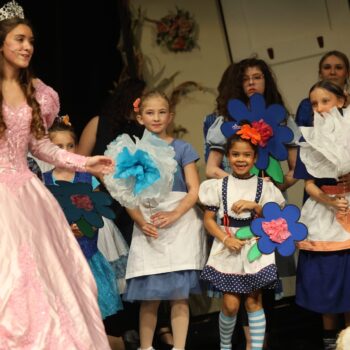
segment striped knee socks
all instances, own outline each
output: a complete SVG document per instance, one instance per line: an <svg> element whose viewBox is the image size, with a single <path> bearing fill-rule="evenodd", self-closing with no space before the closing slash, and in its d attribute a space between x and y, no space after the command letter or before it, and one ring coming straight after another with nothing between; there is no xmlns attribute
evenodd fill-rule
<svg viewBox="0 0 350 350"><path fill-rule="evenodd" d="M251 350L259 350L263 349L264 340L266 324L264 309L263 309L253 312L248 312L249 330L251 338L252 345Z"/></svg>
<svg viewBox="0 0 350 350"><path fill-rule="evenodd" d="M231 350L232 348L232 335L235 327L236 321L236 315L232 317L224 315L222 311L221 311L219 315L219 319L220 341L220 349L223 350Z"/></svg>

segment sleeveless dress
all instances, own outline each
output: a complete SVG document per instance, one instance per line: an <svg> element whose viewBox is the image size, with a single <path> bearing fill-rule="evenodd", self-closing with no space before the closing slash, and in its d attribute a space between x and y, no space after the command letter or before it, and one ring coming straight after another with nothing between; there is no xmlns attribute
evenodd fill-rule
<svg viewBox="0 0 350 350"><path fill-rule="evenodd" d="M110 349L98 307L96 285L88 264L72 232L58 203L40 180L28 168L26 156L29 150L37 158L74 170L83 170L87 158L67 152L52 144L47 137L37 140L30 133L31 108L25 103L15 109L3 103L2 110L7 128L4 136L0 138L0 210L1 233L0 256L1 263L0 278L0 349L21 350L25 349L46 350L101 350ZM51 125L60 108L57 93L42 82L36 81L36 98L40 105L42 115L47 127Z"/></svg>
<svg viewBox="0 0 350 350"><path fill-rule="evenodd" d="M96 282L98 293L98 303L103 318L105 318L116 313L123 308L116 282L116 275L108 262L98 249L97 245L99 232L97 232L92 239L85 236L77 237L77 240L88 262ZM72 183L86 183L93 184L93 178L91 174L84 172L76 172ZM53 175L53 170L43 173L43 176L45 185L54 185L57 184Z"/></svg>

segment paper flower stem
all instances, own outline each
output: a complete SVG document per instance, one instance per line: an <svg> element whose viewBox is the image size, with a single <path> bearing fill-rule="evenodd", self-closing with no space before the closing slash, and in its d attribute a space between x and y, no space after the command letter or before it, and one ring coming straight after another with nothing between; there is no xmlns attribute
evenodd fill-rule
<svg viewBox="0 0 350 350"><path fill-rule="evenodd" d="M94 236L95 232L91 225L83 218L80 218L76 223L80 231L84 233L84 235L88 237L88 238L92 238Z"/></svg>

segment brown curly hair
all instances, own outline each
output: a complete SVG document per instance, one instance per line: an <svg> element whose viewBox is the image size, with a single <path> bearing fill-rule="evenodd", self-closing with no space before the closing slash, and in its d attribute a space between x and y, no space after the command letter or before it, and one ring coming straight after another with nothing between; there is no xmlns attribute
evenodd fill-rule
<svg viewBox="0 0 350 350"><path fill-rule="evenodd" d="M18 82L26 98L26 102L30 108L31 106L32 112L31 131L37 140L41 138L46 134L45 129L41 114L40 106L35 96L35 88L33 82L35 77L31 71L30 67L19 70ZM16 27L21 24L25 25L32 29L31 23L28 20L19 18L15 18L7 19L0 22L0 48L2 48L7 35ZM4 137L3 136L7 127L2 113L2 109L0 108L0 137ZM4 80L4 58L2 53L0 53L0 81ZM0 106L3 104L3 96L1 84L0 85Z"/></svg>

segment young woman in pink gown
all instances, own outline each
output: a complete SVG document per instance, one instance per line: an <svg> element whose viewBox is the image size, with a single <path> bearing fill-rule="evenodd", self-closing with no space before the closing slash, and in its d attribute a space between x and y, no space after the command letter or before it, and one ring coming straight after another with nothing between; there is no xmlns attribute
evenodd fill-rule
<svg viewBox="0 0 350 350"><path fill-rule="evenodd" d="M58 166L78 170L107 173L112 170L113 162L109 157L97 156L88 158L64 151L50 142L46 131L59 111L59 100L56 92L41 81L33 77L28 69L33 52L33 36L31 28L24 18L22 9L13 1L0 9L0 102L2 106L0 110L0 259L0 349L5 350L101 350L110 349L104 329L97 303L96 286L88 265L59 205L38 178L28 169L26 157L29 149L35 157Z"/></svg>

